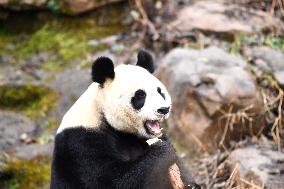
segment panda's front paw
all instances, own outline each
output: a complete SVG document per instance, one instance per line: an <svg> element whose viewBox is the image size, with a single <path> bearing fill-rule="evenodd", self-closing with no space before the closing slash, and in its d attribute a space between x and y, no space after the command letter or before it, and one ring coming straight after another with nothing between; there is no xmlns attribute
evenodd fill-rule
<svg viewBox="0 0 284 189"><path fill-rule="evenodd" d="M201 188L198 184L194 183L191 183L187 185L186 188L187 189L201 189Z"/></svg>
<svg viewBox="0 0 284 189"><path fill-rule="evenodd" d="M160 137L158 138L165 142L170 142L170 141L169 137L165 134L164 134Z"/></svg>
<svg viewBox="0 0 284 189"><path fill-rule="evenodd" d="M172 165L172 164L176 163L176 162L178 158L176 154L176 152L174 148L170 143L163 141L157 141L157 142L151 145L149 153L155 158L159 161L163 162L168 165Z"/></svg>

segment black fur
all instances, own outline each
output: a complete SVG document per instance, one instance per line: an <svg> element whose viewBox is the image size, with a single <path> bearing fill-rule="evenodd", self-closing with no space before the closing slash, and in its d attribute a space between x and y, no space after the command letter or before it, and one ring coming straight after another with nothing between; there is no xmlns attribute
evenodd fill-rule
<svg viewBox="0 0 284 189"><path fill-rule="evenodd" d="M107 78L114 79L115 75L114 70L114 65L111 59L110 59L106 57L101 57L97 59L96 59L92 66L92 79L93 81L98 83L102 85L105 81Z"/></svg>
<svg viewBox="0 0 284 189"><path fill-rule="evenodd" d="M146 95L145 91L144 91L140 89L138 90L137 90L131 100L131 103L134 109L139 110L143 107L146 99Z"/></svg>
<svg viewBox="0 0 284 189"><path fill-rule="evenodd" d="M157 89L158 92L163 98L165 101L165 94L161 92L161 88L159 86Z"/></svg>
<svg viewBox="0 0 284 189"><path fill-rule="evenodd" d="M174 149L168 140L163 137L164 142L158 142L149 147L146 143L144 139L137 138L136 136L116 131L107 122L103 122L100 129L88 129L81 127L67 129L58 134L55 139L55 146L52 167L52 172L51 189L168 189L172 188L168 179L168 167L177 161L177 157ZM182 170L184 182L190 185L186 171Z"/></svg>
<svg viewBox="0 0 284 189"><path fill-rule="evenodd" d="M150 72L151 73L153 73L155 69L153 61L153 58L150 53L142 49L143 50L140 50L137 57L138 61L137 62L137 66L143 67L144 68Z"/></svg>

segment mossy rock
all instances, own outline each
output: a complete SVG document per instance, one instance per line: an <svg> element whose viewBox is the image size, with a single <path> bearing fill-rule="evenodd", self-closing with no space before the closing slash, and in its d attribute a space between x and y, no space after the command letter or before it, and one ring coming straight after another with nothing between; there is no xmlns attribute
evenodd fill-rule
<svg viewBox="0 0 284 189"><path fill-rule="evenodd" d="M45 11L40 12L16 13L8 12L6 18L0 21L4 27L0 27L0 51L3 56L9 56L13 58L13 62L9 61L8 63L16 65L23 63L30 63L32 59L38 55L43 53L47 55L47 59L35 63L41 68L48 71L61 71L68 66L86 61L90 55L108 48L108 45L102 44L95 46L89 44L89 40L99 39L122 32L126 29L121 24L122 13L125 12L125 5L118 5L116 6L110 6L98 11L86 14L79 17L68 17L68 16L52 14ZM56 7L55 1L50 1L51 5Z"/></svg>
<svg viewBox="0 0 284 189"><path fill-rule="evenodd" d="M55 107L56 103L59 98L59 94L52 90L46 87L38 85L5 85L0 87L0 108L7 110L20 111L24 112L28 117L35 118L46 115L48 111Z"/></svg>
<svg viewBox="0 0 284 189"><path fill-rule="evenodd" d="M11 189L37 189L41 188L42 189L47 188L49 187L50 179L50 158L44 157L38 157L35 159L31 160L15 159L11 160L5 164L1 173L0 174L0 188Z"/></svg>

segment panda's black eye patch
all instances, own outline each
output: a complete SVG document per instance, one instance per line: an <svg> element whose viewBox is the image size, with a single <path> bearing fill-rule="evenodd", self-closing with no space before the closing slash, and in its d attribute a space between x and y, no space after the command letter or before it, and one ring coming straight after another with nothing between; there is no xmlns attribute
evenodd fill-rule
<svg viewBox="0 0 284 189"><path fill-rule="evenodd" d="M134 109L139 110L143 107L145 102L146 96L146 95L145 91L144 91L140 89L138 90L137 90L131 100L131 103Z"/></svg>
<svg viewBox="0 0 284 189"><path fill-rule="evenodd" d="M165 101L165 94L161 92L161 88L159 86L157 89L158 92L163 98Z"/></svg>

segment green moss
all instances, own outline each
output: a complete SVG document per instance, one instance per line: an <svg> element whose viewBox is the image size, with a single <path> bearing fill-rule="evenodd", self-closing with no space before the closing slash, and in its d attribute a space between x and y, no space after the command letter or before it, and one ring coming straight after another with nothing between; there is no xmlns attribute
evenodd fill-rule
<svg viewBox="0 0 284 189"><path fill-rule="evenodd" d="M45 126L46 130L51 131L52 131L57 128L60 124L59 120L55 119L49 119L46 124L46 128Z"/></svg>
<svg viewBox="0 0 284 189"><path fill-rule="evenodd" d="M94 52L105 48L105 46L93 47L87 44L88 40L103 37L103 33L105 35L111 34L111 31L105 28L97 28L99 35L92 35L92 37L83 34L77 35L71 31L57 31L53 28L46 26L41 29L27 39L24 43L18 44L15 50L15 53L18 58L26 58L30 57L33 53L42 52L48 52L54 56L48 61L56 63L57 62L68 62L81 57L85 55L90 52Z"/></svg>
<svg viewBox="0 0 284 189"><path fill-rule="evenodd" d="M47 3L47 8L52 11L55 12L60 12L61 8L60 2L57 0L49 0Z"/></svg>
<svg viewBox="0 0 284 189"><path fill-rule="evenodd" d="M8 54L13 55L17 59L27 59L34 55L38 53L44 52L49 54L49 58L46 63L41 64L42 68L51 71L56 71L60 70L70 62L77 60L84 59L88 54L103 50L107 48L107 45L90 46L88 43L89 40L94 39L105 37L119 31L119 28L113 27L97 27L90 29L93 32L83 31L79 32L70 30L58 30L51 26L45 26L30 36L27 36L25 40L20 43L14 42L16 43L11 42L15 48L13 49L3 49ZM4 41L0 42L0 49L5 47L9 41L13 41L13 37L5 37Z"/></svg>
<svg viewBox="0 0 284 189"><path fill-rule="evenodd" d="M226 40L231 43L229 51L232 53L238 54L242 52L240 51L246 46L252 47L253 46L268 46L277 50L283 50L284 48L284 38L282 37L268 36L270 35L265 36L249 35L243 33L239 33L239 34L234 35L232 40Z"/></svg>
<svg viewBox="0 0 284 189"><path fill-rule="evenodd" d="M269 36L265 37L264 41L264 45L266 45L278 50L283 50L284 48L284 37L278 37Z"/></svg>
<svg viewBox="0 0 284 189"><path fill-rule="evenodd" d="M18 19L19 15L15 18L10 14L5 21L0 22L4 26L0 28L0 50L1 54L10 56L15 59L15 64L19 64L19 62L25 62L39 53L48 53L48 58L45 62L41 62L40 67L49 71L57 71L69 65L70 62L76 63L81 61L91 54L106 49L106 45L91 46L87 43L90 40L103 38L117 33L122 31L120 20L123 7L111 7L103 11L101 10L88 14L76 17L71 17L60 15L56 15L48 13L30 13L30 15L21 16L21 20ZM47 3L54 9L58 6L57 0L51 0ZM105 15L107 11L107 16Z"/></svg>
<svg viewBox="0 0 284 189"><path fill-rule="evenodd" d="M29 189L48 188L50 181L50 162L49 158L43 157L39 157L33 160L24 160L16 159L12 160L5 165L4 168L0 177L0 188L13 189Z"/></svg>
<svg viewBox="0 0 284 189"><path fill-rule="evenodd" d="M252 46L251 41L252 38L253 40L253 36L250 36L244 33L239 33L232 36L234 37L230 40L229 41L231 42L231 46L230 47L229 52L235 54L240 54L243 47L247 45L250 46Z"/></svg>
<svg viewBox="0 0 284 189"><path fill-rule="evenodd" d="M1 99L0 104L0 108L3 109L22 111L28 116L32 118L35 118L46 115L48 111L55 107L56 101L58 100L59 96L57 93L48 88L42 86L32 85L23 85L19 86L13 85L9 85L5 86L0 86L0 97Z"/></svg>

